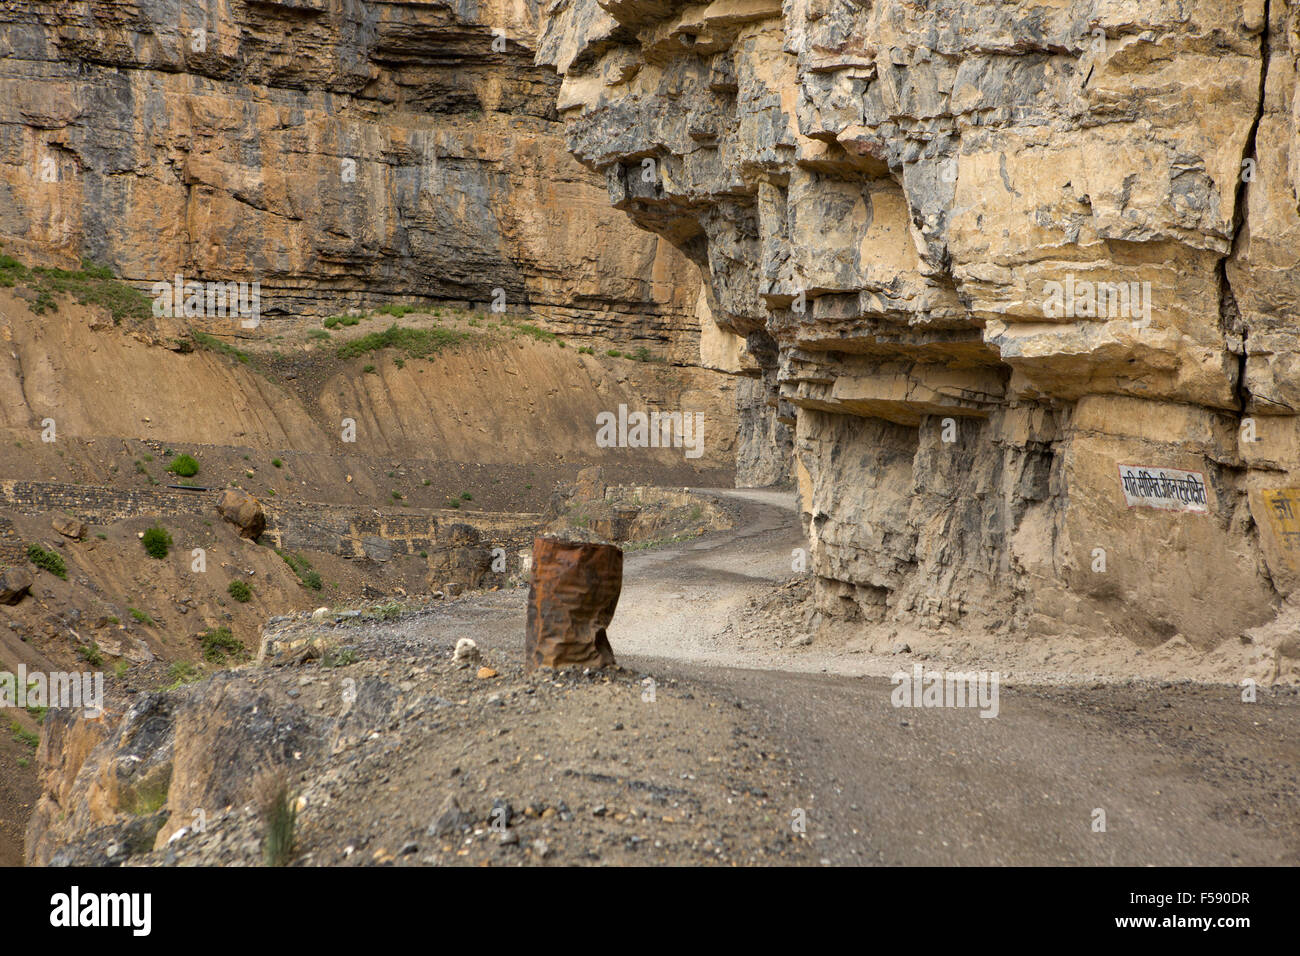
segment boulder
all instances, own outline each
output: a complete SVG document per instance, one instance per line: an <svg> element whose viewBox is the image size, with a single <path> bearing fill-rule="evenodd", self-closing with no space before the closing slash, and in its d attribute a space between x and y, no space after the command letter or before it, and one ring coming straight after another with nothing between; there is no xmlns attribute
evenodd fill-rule
<svg viewBox="0 0 1300 956"><path fill-rule="evenodd" d="M237 489L228 489L223 492L217 508L222 517L233 524L238 528L240 536L255 541L264 531L266 523L265 514L260 502L247 492Z"/></svg>
<svg viewBox="0 0 1300 956"><path fill-rule="evenodd" d="M32 575L23 567L9 567L0 574L0 604L16 605L28 593L33 581Z"/></svg>
<svg viewBox="0 0 1300 956"><path fill-rule="evenodd" d="M66 515L56 515L51 519L51 524L54 530L65 537L78 540L84 537L86 530L84 522Z"/></svg>

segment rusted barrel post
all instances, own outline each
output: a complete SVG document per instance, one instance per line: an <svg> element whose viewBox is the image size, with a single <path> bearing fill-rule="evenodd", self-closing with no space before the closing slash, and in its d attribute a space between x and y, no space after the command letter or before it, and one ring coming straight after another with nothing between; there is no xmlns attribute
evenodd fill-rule
<svg viewBox="0 0 1300 956"><path fill-rule="evenodd" d="M554 537L538 537L534 539L532 568L525 639L525 654L528 668L577 666L600 667L612 665L616 662L605 631L615 613L621 590L623 551L611 544L572 541Z"/></svg>

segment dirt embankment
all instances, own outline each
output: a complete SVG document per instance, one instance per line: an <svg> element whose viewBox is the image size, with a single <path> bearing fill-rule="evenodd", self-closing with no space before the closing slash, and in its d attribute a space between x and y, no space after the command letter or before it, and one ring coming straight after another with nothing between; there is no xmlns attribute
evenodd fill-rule
<svg viewBox="0 0 1300 956"><path fill-rule="evenodd" d="M485 313L420 313L396 317L378 314L327 330L306 321L265 321L254 336L207 341L191 351L195 343L177 326L115 327L95 309L64 302L57 311L34 316L23 298L0 288L0 424L27 448L24 455L0 459L6 473L22 468L52 418L57 439L123 437L345 459L432 460L497 465L600 464L633 468L643 481L662 484L712 484L732 473L736 432L733 382L719 373L578 350L529 322ZM703 455L688 459L682 448L599 448L595 416L621 406L632 410L699 411L704 423ZM425 335L385 348L370 337L394 326ZM435 350L416 358L402 343ZM321 465L320 481L344 478Z"/></svg>
<svg viewBox="0 0 1300 956"><path fill-rule="evenodd" d="M735 700L683 681L639 673L524 672L519 654L491 652L459 666L452 656L456 627L435 607L389 625L340 623L318 627L331 649L322 660L226 672L201 685L136 698L130 712L109 728L54 718L43 752L50 784L33 821L27 846L34 862L63 864L218 865L262 863L265 824L255 808L257 781L270 769L281 773L298 808L294 861L299 865L744 864L811 862L812 844L791 825L791 808L799 805L788 760L768 723ZM141 759L118 760L125 747Z"/></svg>

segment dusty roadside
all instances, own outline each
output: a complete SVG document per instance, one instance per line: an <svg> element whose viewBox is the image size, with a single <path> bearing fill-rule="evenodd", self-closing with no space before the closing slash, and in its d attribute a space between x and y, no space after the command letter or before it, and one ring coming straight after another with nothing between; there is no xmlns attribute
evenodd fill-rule
<svg viewBox="0 0 1300 956"><path fill-rule="evenodd" d="M452 660L452 629L445 605L383 624L332 627L328 659L239 669L175 691L137 695L116 744L91 756L88 765L118 774L117 795L143 792L164 759L170 766L165 800L135 804L111 827L82 826L80 795L66 806L48 808L28 846L48 846L52 864L253 865L261 863L261 820L250 804L251 783L267 761L288 768L291 793L299 800L297 865L760 864L811 862L811 842L793 827L795 773L765 717L731 696L679 678L619 669L611 673L524 673L521 654L494 650L463 666ZM116 768L125 752L136 753L137 774L124 782ZM139 740L152 739L142 761Z"/></svg>

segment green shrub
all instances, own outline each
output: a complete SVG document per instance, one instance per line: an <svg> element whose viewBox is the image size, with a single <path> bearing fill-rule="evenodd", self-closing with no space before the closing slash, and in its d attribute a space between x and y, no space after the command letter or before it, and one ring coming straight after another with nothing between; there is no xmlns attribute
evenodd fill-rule
<svg viewBox="0 0 1300 956"><path fill-rule="evenodd" d="M206 662L217 664L222 664L226 663L228 655L243 656L243 647L227 627L218 627L204 633L200 639L203 657Z"/></svg>
<svg viewBox="0 0 1300 956"><path fill-rule="evenodd" d="M558 336L554 333L529 323L520 323L514 327L519 332L529 336L539 341L554 341L558 340Z"/></svg>
<svg viewBox="0 0 1300 956"><path fill-rule="evenodd" d="M67 580L68 576L65 561L61 556L51 551L46 550L36 543L30 543L26 553L29 560L38 567L48 571L62 579Z"/></svg>
<svg viewBox="0 0 1300 956"><path fill-rule="evenodd" d="M374 311L374 314L382 314L398 318L402 317L410 313L421 311L421 307L413 304L389 304L380 307Z"/></svg>
<svg viewBox="0 0 1300 956"><path fill-rule="evenodd" d="M171 535L161 525L155 525L144 532L142 540L143 547L150 556L156 559L162 559L166 558L173 543Z"/></svg>
<svg viewBox="0 0 1300 956"><path fill-rule="evenodd" d="M279 458L273 458L271 461L272 466L278 469L283 467L283 461Z"/></svg>
<svg viewBox="0 0 1300 956"><path fill-rule="evenodd" d="M240 603L246 603L250 601L252 596L252 589L246 582L237 579L230 582L228 588L228 592L233 599Z"/></svg>
<svg viewBox="0 0 1300 956"><path fill-rule="evenodd" d="M39 735L28 731L15 721L10 721L10 730L16 743L25 744L35 750L39 746L40 740Z"/></svg>
<svg viewBox="0 0 1300 956"><path fill-rule="evenodd" d="M173 689L187 683L191 683L200 679L201 675L197 667L191 663L184 661L177 661L172 663L168 669L167 678L171 682L169 686Z"/></svg>
<svg viewBox="0 0 1300 956"><path fill-rule="evenodd" d="M209 334L196 331L191 333L195 344L199 347L204 349L233 357L241 363L247 364L250 360L250 356L237 348Z"/></svg>
<svg viewBox="0 0 1300 956"><path fill-rule="evenodd" d="M96 643L92 642L91 644L85 647L79 647L77 650L78 654L89 664L93 667L101 667L104 662L101 650Z"/></svg>
<svg viewBox="0 0 1300 956"><path fill-rule="evenodd" d="M168 467L168 470L181 477L191 477L198 473L200 469L198 461L192 456L187 454L180 454L174 458Z"/></svg>
<svg viewBox="0 0 1300 956"><path fill-rule="evenodd" d="M616 349L609 349L606 353L607 356L617 358L622 356L622 352Z"/></svg>
<svg viewBox="0 0 1300 956"><path fill-rule="evenodd" d="M148 626L155 626L156 623L149 614L133 607L128 607L128 613L137 621Z"/></svg>
<svg viewBox="0 0 1300 956"><path fill-rule="evenodd" d="M312 569L310 564L303 555L282 551L277 549L277 553L295 573L306 587L319 591L323 587L323 582L319 574Z"/></svg>

